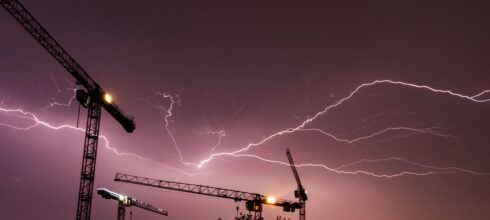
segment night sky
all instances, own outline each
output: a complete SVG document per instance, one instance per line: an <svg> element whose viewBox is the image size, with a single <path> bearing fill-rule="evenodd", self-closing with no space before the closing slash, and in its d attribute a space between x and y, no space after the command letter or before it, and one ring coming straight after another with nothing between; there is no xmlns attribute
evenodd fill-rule
<svg viewBox="0 0 490 220"><path fill-rule="evenodd" d="M124 111L135 116L136 131L129 135L107 112L103 112L95 184L148 202L169 212L167 218L133 207L133 219L233 219L238 204L243 212L244 204L229 200L114 182L114 176L118 172L158 179L186 182L252 192L293 200L296 184L284 152L290 148L304 186L308 190L307 219L333 219L337 220L490 219L490 17L488 1L293 1L70 1L55 0L45 1L23 0L23 4L50 33L113 98ZM73 219L76 214L84 132L73 128L77 124L78 103L73 98L76 81L1 7L0 19L0 219ZM92 206L92 219L116 219L117 203L94 194ZM264 219L275 219L279 215L297 220L298 213L284 213L281 208L266 206L263 213ZM80 112L80 128L85 128L86 108Z"/></svg>

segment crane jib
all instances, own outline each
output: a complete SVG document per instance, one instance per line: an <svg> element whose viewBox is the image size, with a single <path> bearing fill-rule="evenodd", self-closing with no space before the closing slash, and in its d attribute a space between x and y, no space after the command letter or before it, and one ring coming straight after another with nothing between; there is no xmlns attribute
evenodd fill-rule
<svg viewBox="0 0 490 220"><path fill-rule="evenodd" d="M300 203L279 199L274 199L274 202L269 202L266 197L260 194L227 189L209 186L200 185L153 179L120 173L117 173L114 180L116 181L152 187L196 194L215 197L230 199L237 201L245 201L246 203L247 210L259 213L262 212L262 206L263 204L283 207L283 211L289 212L293 212L297 209L301 209L303 207Z"/></svg>

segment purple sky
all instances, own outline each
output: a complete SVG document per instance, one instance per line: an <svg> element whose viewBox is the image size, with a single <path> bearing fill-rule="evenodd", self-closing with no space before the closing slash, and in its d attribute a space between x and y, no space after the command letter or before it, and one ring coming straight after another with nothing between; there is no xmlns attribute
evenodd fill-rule
<svg viewBox="0 0 490 220"><path fill-rule="evenodd" d="M256 159L253 155L269 160L287 162L285 151L290 147L302 180L308 192L307 219L368 220L457 219L490 219L490 122L490 97L490 92L470 98L490 88L490 6L487 1L446 2L442 3L377 1L324 2L246 1L44 1L23 0L23 4L53 36L115 100L125 111L136 117L136 131L128 135L110 115L103 113L101 132L110 142L109 146L129 155L120 155L106 148L106 141L100 140L95 184L148 202L169 212L169 220L233 218L236 205L234 201L113 182L116 172L161 179L215 186L270 195L292 200L296 185L289 166ZM76 125L78 107L75 100L70 106L48 105L54 102L67 103L72 96L74 79L2 8L0 14L0 219L71 219L75 217L79 183L83 138L83 132L68 128L55 130L34 121L31 115L6 110L19 109L30 112L51 126ZM93 196L92 219L111 219L116 217L117 203ZM298 213L288 214L275 207L264 207L265 219L274 219L278 215L298 219ZM163 219L157 215L132 207L135 219ZM237 154L210 157L211 153L230 153L266 139L264 143ZM412 84L379 83L354 90L363 84L385 79ZM296 128L313 116L310 122L292 132L267 138L289 128ZM176 102L169 117L170 99L158 94L170 94ZM450 94L416 87L418 85L454 92ZM340 100L346 100L322 114L314 116ZM86 110L80 114L81 128L85 126ZM184 165L180 159L177 146L184 161L195 165ZM209 158L200 169L194 166ZM169 124L165 129L165 115Z"/></svg>

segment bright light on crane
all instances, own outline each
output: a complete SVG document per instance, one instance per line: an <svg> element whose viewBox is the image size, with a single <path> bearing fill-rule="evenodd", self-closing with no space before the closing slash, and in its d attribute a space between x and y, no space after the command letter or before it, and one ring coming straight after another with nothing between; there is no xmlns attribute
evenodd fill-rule
<svg viewBox="0 0 490 220"><path fill-rule="evenodd" d="M127 206L131 205L131 199L128 199L128 197L123 195L119 195L119 201L125 205Z"/></svg>
<svg viewBox="0 0 490 220"><path fill-rule="evenodd" d="M275 204L276 202L276 198L274 197L267 197L267 200L266 200L268 204Z"/></svg>
<svg viewBox="0 0 490 220"><path fill-rule="evenodd" d="M105 93L105 97L104 95L105 100L107 103L111 103L112 99L112 97L107 93Z"/></svg>

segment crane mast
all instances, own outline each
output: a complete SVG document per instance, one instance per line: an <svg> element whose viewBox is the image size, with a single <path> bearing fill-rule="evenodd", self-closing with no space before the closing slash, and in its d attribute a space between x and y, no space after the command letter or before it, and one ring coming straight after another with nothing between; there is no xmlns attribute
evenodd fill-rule
<svg viewBox="0 0 490 220"><path fill-rule="evenodd" d="M306 190L304 189L302 185L297 171L292 158L289 148L288 148L286 152L290 166L297 183L298 188L294 193L296 198L299 198L299 203L301 207L299 211L299 216L300 220L305 220L305 202L308 198L306 194Z"/></svg>
<svg viewBox="0 0 490 220"><path fill-rule="evenodd" d="M117 218L117 220L125 220L125 206L122 202L118 202Z"/></svg>
<svg viewBox="0 0 490 220"><path fill-rule="evenodd" d="M77 99L84 107L88 108L88 113L84 143L81 174L79 190L77 213L77 220L86 219L90 219L91 205L95 172L96 159L100 126L101 110L102 107L120 123L127 132L131 132L135 129L135 125L133 117L127 115L112 101L110 97L87 73L44 28L26 9L18 0L0 0L0 4L5 8L8 13L12 15L22 27L62 65L76 80L77 84L83 86L84 90L77 90Z"/></svg>
<svg viewBox="0 0 490 220"><path fill-rule="evenodd" d="M255 213L255 219L261 219L262 205L264 204L284 207L283 211L292 212L302 207L297 203L284 200L267 197L257 193L252 193L215 187L193 184L153 179L125 174L117 173L115 177L115 181L123 182L140 185L165 189L202 195L230 199L237 201L245 201L247 210Z"/></svg>
<svg viewBox="0 0 490 220"><path fill-rule="evenodd" d="M146 202L141 201L131 197L126 196L116 193L104 188L98 188L97 193L106 199L112 199L118 201L118 220L124 220L125 218L125 207L135 206L160 215L168 216L168 212L154 206Z"/></svg>

